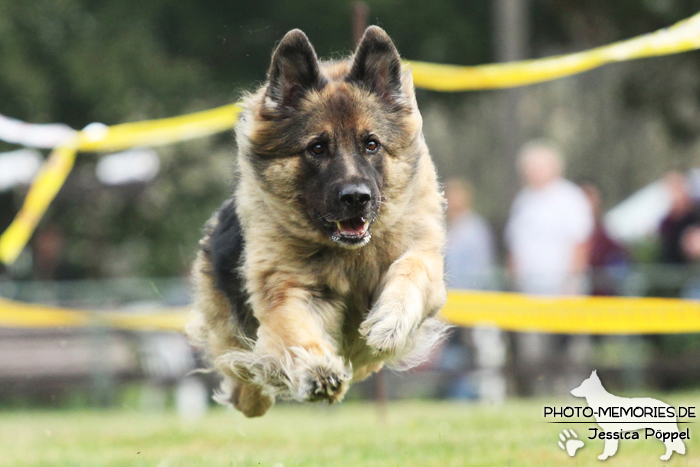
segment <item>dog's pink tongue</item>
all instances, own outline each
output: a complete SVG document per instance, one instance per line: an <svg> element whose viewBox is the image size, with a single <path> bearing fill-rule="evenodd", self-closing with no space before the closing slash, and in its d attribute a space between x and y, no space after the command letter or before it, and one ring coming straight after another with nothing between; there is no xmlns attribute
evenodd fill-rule
<svg viewBox="0 0 700 467"><path fill-rule="evenodd" d="M354 218L343 221L340 222L340 228L342 233L353 235L360 235L364 233L365 227L365 221L358 217L359 218Z"/></svg>

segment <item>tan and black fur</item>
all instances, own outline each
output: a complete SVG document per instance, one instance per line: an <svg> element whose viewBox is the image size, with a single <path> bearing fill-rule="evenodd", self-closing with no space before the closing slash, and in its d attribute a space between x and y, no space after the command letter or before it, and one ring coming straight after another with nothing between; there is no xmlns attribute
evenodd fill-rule
<svg viewBox="0 0 700 467"><path fill-rule="evenodd" d="M238 180L235 194L209 221L193 271L195 294L194 316L187 329L194 343L207 351L216 369L226 377L218 400L232 403L247 416L262 416L279 396L305 401L341 401L350 382L360 380L387 364L409 366L418 362L441 336L446 327L434 317L445 301L442 252L445 235L443 205L435 170L422 134L422 120L417 107L410 72L403 71L397 50L382 28L369 27L352 58L320 63L306 36L297 29L286 34L274 52L266 84L243 100L244 110L236 127Z"/></svg>

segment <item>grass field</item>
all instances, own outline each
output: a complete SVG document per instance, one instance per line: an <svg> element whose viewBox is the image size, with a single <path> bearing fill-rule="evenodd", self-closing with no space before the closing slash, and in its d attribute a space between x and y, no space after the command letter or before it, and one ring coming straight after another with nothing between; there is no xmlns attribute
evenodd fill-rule
<svg viewBox="0 0 700 467"><path fill-rule="evenodd" d="M657 458L665 451L662 442L654 440L622 441L617 455L601 464L595 457L602 452L603 440L585 440L591 424L561 425L545 423L542 416L543 406L553 401L510 401L502 407L486 407L468 403L415 401L388 403L383 419L373 404L352 402L330 407L280 404L262 419L247 420L232 410L216 409L197 422L184 422L171 413L156 414L125 410L87 411L0 411L0 465L13 467L32 466L104 466L209 467L266 466L270 467L315 466L419 467L480 466L619 466L632 467L662 465L700 467L700 425L689 424L691 439L685 456L675 455L666 464ZM562 427L574 427L587 444L572 459L556 445ZM694 393L663 397L664 401L676 404L700 406L700 394ZM571 399L557 404L571 404Z"/></svg>

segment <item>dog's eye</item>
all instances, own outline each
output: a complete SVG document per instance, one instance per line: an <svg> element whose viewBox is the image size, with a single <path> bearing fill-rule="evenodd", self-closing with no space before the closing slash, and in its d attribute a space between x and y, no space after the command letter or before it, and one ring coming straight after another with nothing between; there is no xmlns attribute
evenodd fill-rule
<svg viewBox="0 0 700 467"><path fill-rule="evenodd" d="M374 140L371 140L367 142L365 147L368 152L377 152L375 151L379 148L379 144L378 142Z"/></svg>
<svg viewBox="0 0 700 467"><path fill-rule="evenodd" d="M309 148L310 152L315 155L320 155L324 154L326 149L324 144L320 143L313 143Z"/></svg>

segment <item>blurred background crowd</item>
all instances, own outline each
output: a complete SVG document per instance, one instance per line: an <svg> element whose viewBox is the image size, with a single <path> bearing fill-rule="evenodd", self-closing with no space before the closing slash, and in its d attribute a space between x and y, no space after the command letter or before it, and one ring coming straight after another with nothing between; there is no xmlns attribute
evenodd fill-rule
<svg viewBox="0 0 700 467"><path fill-rule="evenodd" d="M460 289L521 292L540 295L610 295L700 298L700 54L696 52L611 65L573 77L517 89L446 94L417 90L426 138L446 191L449 234L446 256L449 287ZM327 0L231 2L169 0L105 2L78 0L0 1L0 114L34 123L61 122L79 130L94 121L109 124L171 116L228 104L263 81L273 46L291 27L304 29L321 57L332 58L352 50L354 38L366 23L385 27L406 59L467 65L541 57L578 51L657 30L700 11L700 0L494 0L477 2L376 0L363 4ZM234 141L229 131L214 137L156 149L140 149L116 155L81 154L74 170L16 264L0 267L0 297L76 308L145 310L157 305L189 304L187 276L204 221L231 192ZM387 384L390 396L455 397L499 401L508 395L562 394L592 368L598 368L614 388L678 389L700 385L700 339L697 335L597 337L507 333L486 329L457 329L427 364L406 375L389 374L357 388L350 397L370 397ZM116 331L97 327L90 330L0 330L0 404L112 404L133 388L145 405L158 406L172 400L203 401L209 376L185 376L200 363L180 335ZM0 231L5 230L17 212L44 153L0 142Z"/></svg>

